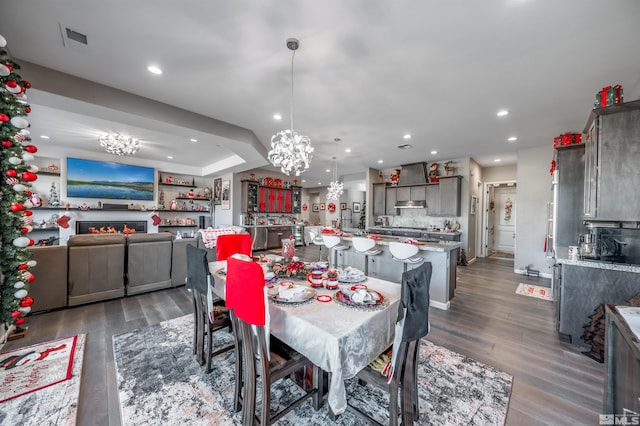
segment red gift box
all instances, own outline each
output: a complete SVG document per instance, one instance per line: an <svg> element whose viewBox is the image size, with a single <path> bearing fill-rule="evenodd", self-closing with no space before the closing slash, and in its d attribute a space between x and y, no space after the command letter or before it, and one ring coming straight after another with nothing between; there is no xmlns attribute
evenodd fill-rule
<svg viewBox="0 0 640 426"><path fill-rule="evenodd" d="M554 137L553 142L553 147L556 148L558 147L559 141L560 138L558 137Z"/></svg>
<svg viewBox="0 0 640 426"><path fill-rule="evenodd" d="M569 133L565 134L562 134L560 137L560 145L562 146L571 145L573 142L573 135Z"/></svg>

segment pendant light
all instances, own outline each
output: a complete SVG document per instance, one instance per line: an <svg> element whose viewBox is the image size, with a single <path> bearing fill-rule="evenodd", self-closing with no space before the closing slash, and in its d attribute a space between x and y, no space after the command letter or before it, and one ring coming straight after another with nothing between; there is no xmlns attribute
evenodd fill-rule
<svg viewBox="0 0 640 426"><path fill-rule="evenodd" d="M299 134L294 130L293 119L293 97L294 89L293 68L295 53L299 46L299 41L294 38L289 38L286 44L288 49L292 51L291 70L291 87L290 110L291 124L290 128L276 133L271 139L271 149L268 154L268 159L275 167L279 167L282 173L288 176L292 174L298 176L303 172L309 168L314 149L311 145L310 137Z"/></svg>
<svg viewBox="0 0 640 426"><path fill-rule="evenodd" d="M327 198L328 201L338 201L343 193L343 183L338 181L338 165L337 148L341 138L335 138L336 146L335 150L337 154L331 158L335 161L334 167L333 180L328 187Z"/></svg>

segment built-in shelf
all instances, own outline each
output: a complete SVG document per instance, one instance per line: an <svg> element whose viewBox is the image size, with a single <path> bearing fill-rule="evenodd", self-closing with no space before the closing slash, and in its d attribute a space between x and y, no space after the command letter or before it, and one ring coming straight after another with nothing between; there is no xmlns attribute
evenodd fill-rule
<svg viewBox="0 0 640 426"><path fill-rule="evenodd" d="M45 228L34 228L29 232L46 231L57 231L60 229L57 227L47 227Z"/></svg>
<svg viewBox="0 0 640 426"><path fill-rule="evenodd" d="M172 187L179 187L196 188L197 186L198 185L188 184L181 184L167 183L159 182L158 184L163 186Z"/></svg>
<svg viewBox="0 0 640 426"><path fill-rule="evenodd" d="M60 173L58 172L52 172L41 170L37 172L38 175L55 176L60 177Z"/></svg>
<svg viewBox="0 0 640 426"><path fill-rule="evenodd" d="M170 228L177 227L198 227L198 225L168 225L164 224L166 225L158 225L158 228L167 228L172 227Z"/></svg>
<svg viewBox="0 0 640 426"><path fill-rule="evenodd" d="M175 199L180 200L185 200L202 201L206 201L208 202L212 200L208 198L199 197L195 196L193 197L175 197Z"/></svg>

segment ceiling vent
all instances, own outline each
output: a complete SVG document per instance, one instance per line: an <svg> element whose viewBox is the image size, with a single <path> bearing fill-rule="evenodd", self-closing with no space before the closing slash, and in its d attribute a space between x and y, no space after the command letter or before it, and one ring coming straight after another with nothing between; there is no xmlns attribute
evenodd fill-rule
<svg viewBox="0 0 640 426"><path fill-rule="evenodd" d="M414 147L410 144L400 144L402 145L397 145L397 148L400 149L409 149Z"/></svg>
<svg viewBox="0 0 640 426"><path fill-rule="evenodd" d="M70 41L81 44L85 46L88 45L88 40L86 35L79 32L71 29L61 24L60 23L61 34L62 32L63 45L66 47L70 46L69 40Z"/></svg>

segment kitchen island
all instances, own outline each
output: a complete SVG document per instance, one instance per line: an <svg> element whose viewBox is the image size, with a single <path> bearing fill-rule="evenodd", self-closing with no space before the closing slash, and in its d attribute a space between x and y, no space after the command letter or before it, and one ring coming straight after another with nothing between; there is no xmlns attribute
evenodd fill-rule
<svg viewBox="0 0 640 426"><path fill-rule="evenodd" d="M445 310L449 309L451 300L453 299L456 282L456 271L458 252L463 243L452 241L418 241L419 255L432 264L432 274L430 286L430 306ZM393 259L389 250L389 242L403 242L406 237L376 235L376 249L382 250L382 254L368 257L368 268L369 276L394 282L400 283L404 264ZM365 266L365 257L354 250L350 243L350 249L338 252L338 266L353 266L363 270ZM347 243L351 242L352 237L343 236L342 240ZM409 270L419 265L408 265Z"/></svg>

